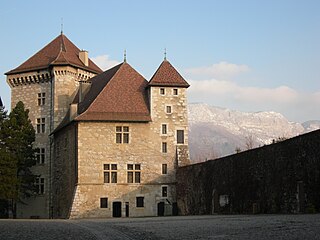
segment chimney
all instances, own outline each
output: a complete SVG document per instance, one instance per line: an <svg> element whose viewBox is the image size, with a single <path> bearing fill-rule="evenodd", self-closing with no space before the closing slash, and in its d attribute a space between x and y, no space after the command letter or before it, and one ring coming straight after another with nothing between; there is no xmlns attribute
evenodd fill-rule
<svg viewBox="0 0 320 240"><path fill-rule="evenodd" d="M84 50L81 50L79 53L79 58L85 66L88 66L89 64L88 55L88 51Z"/></svg>

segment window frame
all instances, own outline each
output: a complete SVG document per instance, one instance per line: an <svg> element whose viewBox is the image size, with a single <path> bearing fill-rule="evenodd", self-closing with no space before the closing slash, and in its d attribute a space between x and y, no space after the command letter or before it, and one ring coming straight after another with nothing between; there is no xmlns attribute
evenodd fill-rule
<svg viewBox="0 0 320 240"><path fill-rule="evenodd" d="M44 106L45 105L46 93L45 92L41 92L37 94L38 98L37 97L38 102L38 106Z"/></svg>
<svg viewBox="0 0 320 240"><path fill-rule="evenodd" d="M167 198L168 196L168 186L161 186L161 194L162 198Z"/></svg>
<svg viewBox="0 0 320 240"><path fill-rule="evenodd" d="M167 175L168 173L168 164L162 164L162 175Z"/></svg>
<svg viewBox="0 0 320 240"><path fill-rule="evenodd" d="M36 133L38 134L47 132L46 131L46 122L44 117L39 117L41 118L36 118Z"/></svg>
<svg viewBox="0 0 320 240"><path fill-rule="evenodd" d="M105 163L107 164L103 164L103 182L106 184L114 184L118 183L117 178L118 173L117 164L111 163Z"/></svg>
<svg viewBox="0 0 320 240"><path fill-rule="evenodd" d="M45 164L45 148L44 148L40 147L42 148L37 148L35 151L36 158L37 162L37 165L41 165Z"/></svg>
<svg viewBox="0 0 320 240"><path fill-rule="evenodd" d="M167 142L162 142L161 147L161 152L165 154L168 153L168 146Z"/></svg>
<svg viewBox="0 0 320 240"><path fill-rule="evenodd" d="M109 206L108 202L108 198L107 197L103 197L101 198L100 199L100 208L108 208L108 204Z"/></svg>
<svg viewBox="0 0 320 240"><path fill-rule="evenodd" d="M173 88L173 96L178 96L179 94L178 88Z"/></svg>
<svg viewBox="0 0 320 240"><path fill-rule="evenodd" d="M161 124L161 135L168 135L168 124L164 123L166 124Z"/></svg>
<svg viewBox="0 0 320 240"><path fill-rule="evenodd" d="M184 131L185 133L184 129L177 129L176 132L176 138L177 144L185 144L185 136ZM182 133L182 135L181 135L178 133ZM182 140L181 138L182 136Z"/></svg>
<svg viewBox="0 0 320 240"><path fill-rule="evenodd" d="M141 182L141 164L133 164L129 163L131 164L127 164L127 183L130 184L140 184Z"/></svg>
<svg viewBox="0 0 320 240"><path fill-rule="evenodd" d="M45 178L39 177L38 176L35 180L36 192L37 195L44 195L45 193Z"/></svg>
<svg viewBox="0 0 320 240"><path fill-rule="evenodd" d="M164 96L166 91L165 92L165 87L164 89L163 87L159 89L159 94L163 96Z"/></svg>
<svg viewBox="0 0 320 240"><path fill-rule="evenodd" d="M165 113L168 114L172 114L173 113L173 109L172 105L165 105ZM167 110L171 109L170 110L170 111Z"/></svg>
<svg viewBox="0 0 320 240"><path fill-rule="evenodd" d="M136 208L144 208L144 196L137 196L136 199Z"/></svg>
<svg viewBox="0 0 320 240"><path fill-rule="evenodd" d="M116 131L116 138L115 142L118 144L129 144L130 142L130 127L128 126L116 126L115 133Z"/></svg>

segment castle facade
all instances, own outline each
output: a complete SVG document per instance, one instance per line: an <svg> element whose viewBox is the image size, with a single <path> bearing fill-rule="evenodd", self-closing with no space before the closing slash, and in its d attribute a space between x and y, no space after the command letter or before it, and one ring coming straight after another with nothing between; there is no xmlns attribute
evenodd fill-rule
<svg viewBox="0 0 320 240"><path fill-rule="evenodd" d="M18 204L17 209L17 217L22 218L38 217L43 218L119 217L154 216L177 214L176 185L176 171L178 167L189 164L187 106L186 92L189 85L170 63L165 58L149 82L129 65L126 61L104 72L88 58L88 52L79 50L62 32L58 37L18 67L6 73L7 81L11 88L11 107L19 101L23 101L36 131L37 165L33 167L33 172L39 176L36 182L38 189L37 195L23 201L27 204Z"/></svg>

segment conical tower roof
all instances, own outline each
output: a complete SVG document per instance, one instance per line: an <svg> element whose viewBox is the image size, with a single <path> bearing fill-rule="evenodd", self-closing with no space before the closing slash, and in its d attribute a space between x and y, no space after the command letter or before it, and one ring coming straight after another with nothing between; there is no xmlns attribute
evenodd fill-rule
<svg viewBox="0 0 320 240"><path fill-rule="evenodd" d="M79 58L80 49L76 46L62 33L61 34L39 51L31 57L26 61L16 68L6 73L6 75L38 70L45 69L51 66L56 65L69 65L86 70L97 74L103 72L98 66L89 59L87 67Z"/></svg>
<svg viewBox="0 0 320 240"><path fill-rule="evenodd" d="M149 83L149 86L165 86L180 87L184 87L188 88L190 86L178 72L170 63L169 61L165 60L164 60L159 67L151 79Z"/></svg>

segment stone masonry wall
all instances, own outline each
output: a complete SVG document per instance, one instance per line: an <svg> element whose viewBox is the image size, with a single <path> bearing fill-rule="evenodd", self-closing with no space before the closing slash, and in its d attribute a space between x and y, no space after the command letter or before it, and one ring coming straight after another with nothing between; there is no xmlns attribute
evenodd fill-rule
<svg viewBox="0 0 320 240"><path fill-rule="evenodd" d="M286 213L309 212L320 212L320 129L282 142L243 152L222 158L184 167L178 169L177 178L177 192L178 206L182 215L222 213Z"/></svg>
<svg viewBox="0 0 320 240"><path fill-rule="evenodd" d="M76 124L72 124L64 128L64 132L58 132L55 136L55 147L53 169L53 197L53 218L68 218L70 214L70 208L71 208L75 192L75 188L77 180L77 168L76 170L77 163L76 159L77 153L77 142L76 138L77 130Z"/></svg>
<svg viewBox="0 0 320 240"><path fill-rule="evenodd" d="M45 189L44 194L38 195L24 200L24 204L18 204L17 209L17 217L20 218L38 217L43 218L49 218L49 188L50 150L50 141L48 135L50 133L51 95L51 80L50 74L47 70L38 71L19 74L7 75L7 81L11 88L11 107L14 108L16 104L20 101L24 102L25 108L29 110L29 117L35 129L36 129L36 118L45 118L45 133L36 133L36 137L34 145L35 148L45 148L45 159L44 164L38 164L31 170L37 175L38 175L45 180ZM45 104L38 106L38 93L45 93Z"/></svg>
<svg viewBox="0 0 320 240"><path fill-rule="evenodd" d="M78 180L75 197L72 208L71 214L70 218L93 217L112 217L112 202L118 201L122 202L123 211L122 215L124 216L125 208L125 202L129 203L130 216L153 216L157 215L157 203L166 199L171 202L176 202L175 193L175 145L168 145L168 152L164 154L161 151L161 142L155 141L155 137L150 129L150 123L133 123L81 122L78 126ZM127 164L140 164L141 168L141 183L127 183ZM104 183L104 164L117 164L117 183ZM129 127L129 144L116 144L116 126L125 126ZM108 197L109 206L108 209L100 209L100 198ZM145 208L136 208L136 197L143 196ZM162 197L162 186L168 186L168 196L165 198ZM167 164L168 170L168 174L162 174L162 164ZM159 139L159 132L157 132L158 137Z"/></svg>

